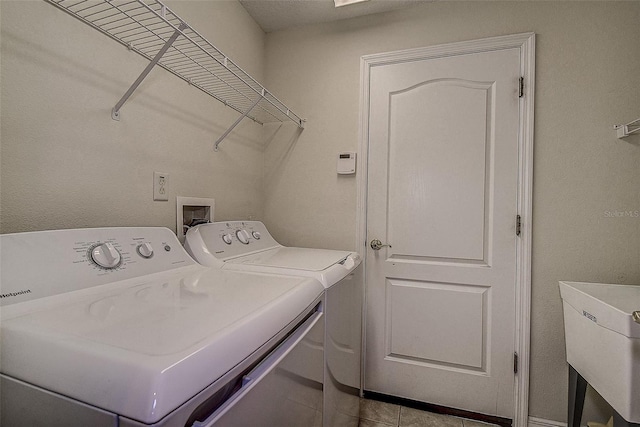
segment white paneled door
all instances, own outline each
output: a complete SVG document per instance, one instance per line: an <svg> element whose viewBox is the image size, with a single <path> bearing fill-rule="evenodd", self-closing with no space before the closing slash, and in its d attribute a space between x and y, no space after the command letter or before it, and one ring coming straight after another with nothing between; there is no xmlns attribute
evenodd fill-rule
<svg viewBox="0 0 640 427"><path fill-rule="evenodd" d="M507 418L514 417L514 365L516 310L517 255L516 217L518 213L519 122L521 51L516 47L472 53L389 61L371 68L369 78L368 138L366 297L367 302L365 390Z"/></svg>

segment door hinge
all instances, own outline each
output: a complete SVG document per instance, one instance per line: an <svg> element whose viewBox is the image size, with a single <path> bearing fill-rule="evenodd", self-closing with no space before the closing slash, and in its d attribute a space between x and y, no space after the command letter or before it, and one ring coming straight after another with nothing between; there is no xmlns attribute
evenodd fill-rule
<svg viewBox="0 0 640 427"><path fill-rule="evenodd" d="M522 223L521 222L521 217L522 216L518 215L516 217L516 236L520 236L521 232Z"/></svg>
<svg viewBox="0 0 640 427"><path fill-rule="evenodd" d="M524 95L524 77L520 77L519 80L519 98L522 98Z"/></svg>
<svg viewBox="0 0 640 427"><path fill-rule="evenodd" d="M514 356L513 361L514 365L513 366L514 370L514 374L517 374L518 372L518 368L519 362L518 353L516 352L514 352Z"/></svg>

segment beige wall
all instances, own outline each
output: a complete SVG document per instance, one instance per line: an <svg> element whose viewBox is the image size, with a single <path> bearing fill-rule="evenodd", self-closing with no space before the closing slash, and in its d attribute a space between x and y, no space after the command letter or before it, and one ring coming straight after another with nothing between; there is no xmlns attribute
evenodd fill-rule
<svg viewBox="0 0 640 427"><path fill-rule="evenodd" d="M106 226L165 226L175 229L175 196L212 197L216 199L216 219L261 217L263 202L263 176L262 127L247 120L223 142L219 152L212 151L213 143L236 118L238 114L160 68L155 68L121 110L121 122L113 121L110 116L111 109L149 62L112 40L43 1L0 1L2 18L1 171L0 229L3 233L47 229ZM261 82L264 69L264 33L237 1L198 2L194 1L166 2L179 15ZM153 171L169 173L169 202L153 201Z"/></svg>
<svg viewBox="0 0 640 427"><path fill-rule="evenodd" d="M336 155L343 150L355 151L358 146L358 127L360 56L368 54L492 36L532 31L537 34L535 120L531 383L530 416L562 421L566 419L566 372L562 314L557 280L573 280L640 283L640 217L611 217L615 211L640 211L640 136L618 141L611 126L640 117L640 48L640 2L435 2L399 12L267 34L266 69L268 86L309 121L298 139L289 130L269 133L269 144L265 150L265 221L283 243L322 247L355 248L356 179L336 176Z"/></svg>

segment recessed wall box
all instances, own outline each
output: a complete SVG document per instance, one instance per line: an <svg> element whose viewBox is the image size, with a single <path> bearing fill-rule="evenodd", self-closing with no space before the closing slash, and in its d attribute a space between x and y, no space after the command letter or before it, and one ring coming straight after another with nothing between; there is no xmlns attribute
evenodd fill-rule
<svg viewBox="0 0 640 427"><path fill-rule="evenodd" d="M342 152L344 153L339 153L337 163L337 174L355 174L356 170L356 152Z"/></svg>
<svg viewBox="0 0 640 427"><path fill-rule="evenodd" d="M184 243L186 232L191 227L202 223L213 222L214 218L214 199L210 198L182 197L178 196L177 199L177 211L176 234L181 243Z"/></svg>

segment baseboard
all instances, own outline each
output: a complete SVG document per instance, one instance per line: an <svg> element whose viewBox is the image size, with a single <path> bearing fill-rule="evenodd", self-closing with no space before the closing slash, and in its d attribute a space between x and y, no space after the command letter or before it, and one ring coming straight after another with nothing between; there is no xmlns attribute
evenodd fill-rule
<svg viewBox="0 0 640 427"><path fill-rule="evenodd" d="M528 427L567 427L567 423L550 420L543 419L529 416L528 419Z"/></svg>
<svg viewBox="0 0 640 427"><path fill-rule="evenodd" d="M425 411L475 420L494 425L498 427L512 427L512 420L505 418L456 409L400 397L364 390L364 398L390 403Z"/></svg>

